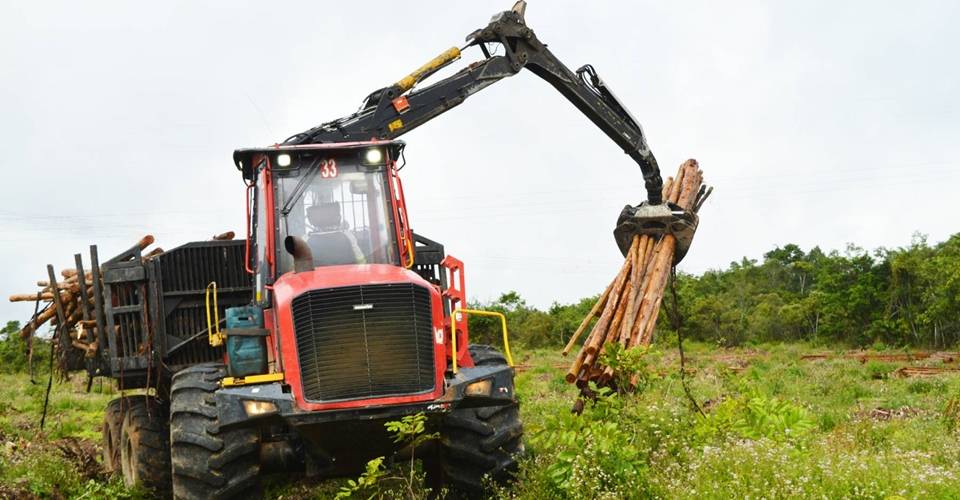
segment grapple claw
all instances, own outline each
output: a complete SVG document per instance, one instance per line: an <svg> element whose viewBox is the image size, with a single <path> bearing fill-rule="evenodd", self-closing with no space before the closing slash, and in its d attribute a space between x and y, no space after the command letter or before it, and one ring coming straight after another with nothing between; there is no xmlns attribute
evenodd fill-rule
<svg viewBox="0 0 960 500"><path fill-rule="evenodd" d="M675 238L677 243L673 264L679 263L687 253L691 244L698 225L698 217L696 213L669 202L657 205L652 205L645 202L637 206L625 206L617 220L614 236L618 246L624 256L628 253L634 235L650 235L659 238L667 234L672 234Z"/></svg>

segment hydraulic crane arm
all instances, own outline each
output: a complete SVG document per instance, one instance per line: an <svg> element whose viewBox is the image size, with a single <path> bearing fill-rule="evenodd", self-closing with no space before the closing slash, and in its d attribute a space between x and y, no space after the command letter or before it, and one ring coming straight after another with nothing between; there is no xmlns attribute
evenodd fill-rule
<svg viewBox="0 0 960 500"><path fill-rule="evenodd" d="M648 146L641 126L598 76L591 65L586 65L573 72L557 59L525 24L524 14L526 3L521 0L512 9L495 15L487 26L470 34L465 48L478 45L485 57L453 75L422 88L411 90L416 84L460 57L460 49L452 48L391 86L376 90L367 97L358 112L324 124L288 138L286 144L324 143L396 138L462 103L468 97L488 86L527 68L553 86L631 157L641 168L649 203L656 206L662 203L662 181L657 161ZM492 55L491 46L502 48L503 54Z"/></svg>
<svg viewBox="0 0 960 500"><path fill-rule="evenodd" d="M286 144L328 143L394 139L457 106L479 91L526 68L550 84L572 103L639 165L644 179L648 202L636 206L626 205L619 217L613 234L621 251L625 256L634 236L640 234L662 235L673 234L678 242L675 263L683 258L692 240L698 221L696 214L669 203L663 203L661 177L657 161L648 146L641 126L590 65L585 65L573 72L557 59L526 25L524 17L526 2L521 0L510 10L495 15L487 26L470 34L465 47L478 46L485 57L465 67L455 74L424 87L412 88L439 70L460 58L462 49L451 48L394 84L371 92L356 113L324 124L288 138Z"/></svg>

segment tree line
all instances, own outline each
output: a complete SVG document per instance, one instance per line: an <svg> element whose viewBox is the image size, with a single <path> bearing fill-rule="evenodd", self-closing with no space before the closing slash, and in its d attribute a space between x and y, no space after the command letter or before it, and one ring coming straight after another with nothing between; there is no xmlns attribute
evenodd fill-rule
<svg viewBox="0 0 960 500"><path fill-rule="evenodd" d="M761 261L745 258L722 269L708 271L698 275L679 273L676 280L679 325L685 337L729 347L764 342L801 341L857 347L876 346L908 346L938 348L952 347L960 341L960 232L945 241L931 245L923 235L915 235L909 246L893 249L881 248L870 251L850 244L845 250L824 252L818 246L806 251L791 243L766 252ZM513 338L527 346L561 346L572 333L597 299L596 295L571 304L554 304L544 311L530 306L514 291L480 306L506 313ZM472 340L499 345L499 323L480 317L469 321ZM658 337L674 336L671 297L668 289L658 324Z"/></svg>

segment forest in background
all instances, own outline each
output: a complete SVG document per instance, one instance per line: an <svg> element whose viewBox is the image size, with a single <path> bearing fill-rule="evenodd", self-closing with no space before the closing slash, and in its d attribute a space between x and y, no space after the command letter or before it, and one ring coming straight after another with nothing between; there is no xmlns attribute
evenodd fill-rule
<svg viewBox="0 0 960 500"><path fill-rule="evenodd" d="M823 251L818 246L806 251L792 243L767 251L761 261L745 258L724 268L695 275L678 272L677 280L679 323L685 337L728 347L770 342L797 341L855 347L905 346L939 348L956 345L960 339L960 232L941 243L930 244L925 236L915 235L909 246L893 249L881 248L871 251L850 244L844 251ZM573 304L554 304L545 311L529 306L518 293L510 291L491 302L475 305L506 313L512 340L531 347L562 346L591 309L598 296L587 297ZM499 345L500 327L494 320L480 317L470 318L471 341ZM658 325L658 342L675 342L669 287Z"/></svg>

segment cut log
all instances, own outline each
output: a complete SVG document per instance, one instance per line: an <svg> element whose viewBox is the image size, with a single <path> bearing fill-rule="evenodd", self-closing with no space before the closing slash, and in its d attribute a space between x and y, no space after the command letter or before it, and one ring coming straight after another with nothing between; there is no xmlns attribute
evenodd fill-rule
<svg viewBox="0 0 960 500"><path fill-rule="evenodd" d="M669 281L676 251L676 241L673 235L668 234L661 237L646 235L635 236L619 272L569 341L563 351L564 356L571 350L582 333L600 315L565 376L565 380L580 387L583 395L589 397L589 383L593 382L600 386L612 384L617 378L614 370L600 361L600 354L606 345L617 342L628 349L651 344L665 289ZM663 192L664 200L696 213L712 190L703 185L703 174L695 160L689 160L680 166L677 175L664 183Z"/></svg>
<svg viewBox="0 0 960 500"><path fill-rule="evenodd" d="M576 343L576 342L589 325L594 318L598 317L606 302L612 288L612 284L608 286L574 333L563 350L561 355L567 356L570 351Z"/></svg>
<svg viewBox="0 0 960 500"><path fill-rule="evenodd" d="M163 249L159 247L157 247L142 257L145 259L149 259L155 257L164 253Z"/></svg>

